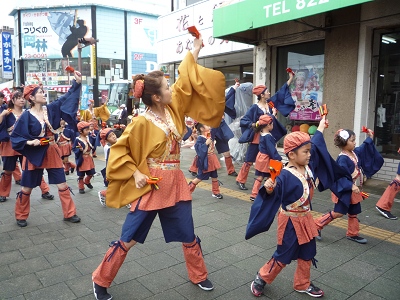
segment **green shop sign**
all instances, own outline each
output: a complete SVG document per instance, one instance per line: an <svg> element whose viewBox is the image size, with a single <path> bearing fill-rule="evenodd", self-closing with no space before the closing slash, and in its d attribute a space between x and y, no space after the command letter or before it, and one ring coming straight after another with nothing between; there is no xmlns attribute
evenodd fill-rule
<svg viewBox="0 0 400 300"><path fill-rule="evenodd" d="M243 1L215 9L213 17L213 34L215 38L221 37L232 34L283 22L300 18L325 12L345 7L372 1L374 0L243 0Z"/></svg>

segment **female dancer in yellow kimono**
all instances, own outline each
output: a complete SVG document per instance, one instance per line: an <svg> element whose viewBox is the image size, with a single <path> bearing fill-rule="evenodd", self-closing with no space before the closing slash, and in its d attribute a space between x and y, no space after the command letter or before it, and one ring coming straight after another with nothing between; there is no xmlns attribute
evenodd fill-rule
<svg viewBox="0 0 400 300"><path fill-rule="evenodd" d="M207 278L207 272L200 246L200 240L194 233L191 204L191 194L184 175L180 168L180 142L186 131L185 115L197 120L212 127L219 127L225 106L225 80L223 74L218 71L204 68L196 64L202 41L201 37L195 39L193 53L188 53L180 65L178 81L170 88L162 71L154 71L146 75L136 75L133 79L135 98L141 98L149 109L143 114L133 119L117 142L111 149L107 167L107 178L109 182L106 205L110 207L121 207L133 203L124 223L120 240L111 243L110 247L99 266L93 273L93 286L96 299L113 299L107 291L123 262L128 251L138 242L143 244L154 219L158 213L166 242L181 241L190 281L204 290L213 290L213 285ZM162 178L156 185L148 182L150 177Z"/></svg>

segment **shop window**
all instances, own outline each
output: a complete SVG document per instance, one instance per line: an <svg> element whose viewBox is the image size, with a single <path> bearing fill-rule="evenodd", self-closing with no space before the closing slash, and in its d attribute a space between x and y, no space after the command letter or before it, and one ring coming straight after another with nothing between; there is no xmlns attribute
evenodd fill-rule
<svg viewBox="0 0 400 300"><path fill-rule="evenodd" d="M99 81L99 84L108 84L113 81L121 79L128 79L124 77L125 60L114 59L102 58L98 58L97 61L97 65Z"/></svg>
<svg viewBox="0 0 400 300"><path fill-rule="evenodd" d="M296 101L296 107L287 118L280 117L281 122L285 123L289 130L299 130L301 125L301 130L308 131L310 125L317 125L320 119L318 108L323 102L324 54L324 41L315 41L311 42L281 47L278 48L277 83L276 91L287 81L288 77L286 70L287 66L294 71L296 75L290 87L293 99Z"/></svg>
<svg viewBox="0 0 400 300"><path fill-rule="evenodd" d="M224 74L226 82L226 88L231 86L235 84L235 79L239 79L240 82L253 82L253 66L252 64L250 65L240 65L216 68L214 69L220 71Z"/></svg>
<svg viewBox="0 0 400 300"><path fill-rule="evenodd" d="M375 133L377 149L386 157L398 159L399 156L397 152L400 146L400 58L400 30L393 32L387 32L380 35L380 41L379 58L377 80L376 108Z"/></svg>

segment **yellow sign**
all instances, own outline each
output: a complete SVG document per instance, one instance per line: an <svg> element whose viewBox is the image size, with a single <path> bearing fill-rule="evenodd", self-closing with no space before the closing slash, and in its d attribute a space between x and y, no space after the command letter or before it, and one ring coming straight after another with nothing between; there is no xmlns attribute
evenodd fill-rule
<svg viewBox="0 0 400 300"><path fill-rule="evenodd" d="M96 54L96 50L95 45L93 45L90 47L91 55L90 53L91 61L91 76L92 78L96 78L96 70L97 66L96 63L97 59Z"/></svg>

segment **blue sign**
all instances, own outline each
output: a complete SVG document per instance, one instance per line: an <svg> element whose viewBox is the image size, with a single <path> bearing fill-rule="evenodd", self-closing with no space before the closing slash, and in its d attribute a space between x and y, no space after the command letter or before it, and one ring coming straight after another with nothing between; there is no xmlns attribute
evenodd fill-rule
<svg viewBox="0 0 400 300"><path fill-rule="evenodd" d="M13 62L12 53L12 47L11 34L7 32L2 32L2 53L3 63L2 62L3 69L3 78L8 79L13 79L13 65L12 60Z"/></svg>

